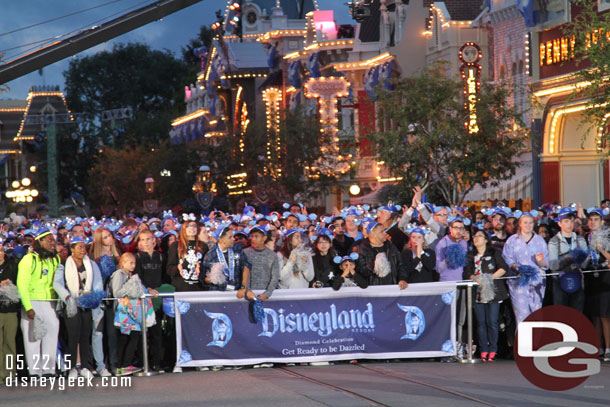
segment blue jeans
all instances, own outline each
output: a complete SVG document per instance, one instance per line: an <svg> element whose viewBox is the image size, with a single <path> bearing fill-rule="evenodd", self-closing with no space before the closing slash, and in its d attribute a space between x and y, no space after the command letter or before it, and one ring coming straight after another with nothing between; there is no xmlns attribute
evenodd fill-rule
<svg viewBox="0 0 610 407"><path fill-rule="evenodd" d="M496 353L499 333L498 319L500 303L482 303L476 302L474 305L474 310L477 323L477 330L479 341L480 352L490 353L491 352Z"/></svg>

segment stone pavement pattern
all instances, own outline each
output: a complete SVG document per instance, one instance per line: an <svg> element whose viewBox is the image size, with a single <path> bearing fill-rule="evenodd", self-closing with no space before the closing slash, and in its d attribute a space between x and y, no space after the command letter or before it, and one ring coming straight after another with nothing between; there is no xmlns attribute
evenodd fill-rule
<svg viewBox="0 0 610 407"><path fill-rule="evenodd" d="M526 406L531 407L554 406L584 407L610 405L610 365L604 364L600 373L590 378L582 385L566 392L548 392L535 387L525 380L513 361L501 361L491 364L466 365L411 361L399 363L366 363L359 365L339 364L332 366L298 366L287 368L231 370L215 372L186 371L182 374L166 374L147 378L133 377L131 388L100 388L84 389L76 388L50 391L44 388L24 389L0 388L1 405L16 407L41 405L47 407L96 406L132 406L139 407L174 406L178 407L203 406L225 406L272 407L279 406L318 407L322 406L343 407L378 406Z"/></svg>

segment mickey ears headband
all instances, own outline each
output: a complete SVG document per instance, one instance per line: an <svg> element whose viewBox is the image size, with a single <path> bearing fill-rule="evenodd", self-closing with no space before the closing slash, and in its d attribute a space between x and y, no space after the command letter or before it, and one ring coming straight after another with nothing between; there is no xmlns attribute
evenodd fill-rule
<svg viewBox="0 0 610 407"><path fill-rule="evenodd" d="M358 253L352 252L349 256L345 256L343 257L339 256L335 256L333 260L335 264L340 264L346 261L352 261L352 262L356 261L359 257Z"/></svg>
<svg viewBox="0 0 610 407"><path fill-rule="evenodd" d="M196 216L192 213L188 214L185 213L182 215L184 223L185 222L190 221L197 221L197 220Z"/></svg>

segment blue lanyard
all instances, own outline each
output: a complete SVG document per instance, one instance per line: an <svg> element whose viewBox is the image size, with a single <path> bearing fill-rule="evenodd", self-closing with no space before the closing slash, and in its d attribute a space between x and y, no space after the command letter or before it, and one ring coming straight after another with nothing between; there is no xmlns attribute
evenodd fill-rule
<svg viewBox="0 0 610 407"><path fill-rule="evenodd" d="M228 253L229 262L228 266L225 257L219 246L217 246L217 254L219 261L223 266L224 274L228 274L230 282L234 280L235 261L232 248L228 248Z"/></svg>

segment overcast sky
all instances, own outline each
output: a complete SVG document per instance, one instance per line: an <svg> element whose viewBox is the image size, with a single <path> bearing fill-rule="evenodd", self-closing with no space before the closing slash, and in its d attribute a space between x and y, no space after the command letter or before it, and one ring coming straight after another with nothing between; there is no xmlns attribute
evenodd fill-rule
<svg viewBox="0 0 610 407"><path fill-rule="evenodd" d="M3 61L10 60L17 56L34 50L45 44L34 44L26 47L9 50L15 47L68 33L77 30L100 24L111 16L115 18L129 10L155 2L151 0L117 0L106 6L13 33L8 32L114 1L108 0L3 0L0 15L0 54L4 53ZM226 0L206 0L157 21L125 34L109 42L100 44L77 55L91 55L103 50L111 49L114 42L143 42L157 49L168 49L179 57L181 47L198 34L201 25L209 25L215 20L214 11L225 8ZM37 71L7 83L11 90L0 94L0 99L25 99L31 85L60 85L63 91L63 72L68 66L69 57L44 68L41 76ZM317 0L321 9L335 9L335 18L338 24L355 24L348 14L348 8L344 4L347 0Z"/></svg>

